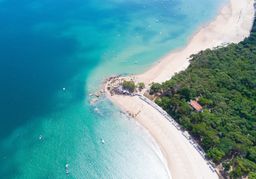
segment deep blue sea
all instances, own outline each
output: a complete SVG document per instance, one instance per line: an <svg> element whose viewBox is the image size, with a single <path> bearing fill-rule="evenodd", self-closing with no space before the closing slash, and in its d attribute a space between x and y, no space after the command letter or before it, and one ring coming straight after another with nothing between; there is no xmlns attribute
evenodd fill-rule
<svg viewBox="0 0 256 179"><path fill-rule="evenodd" d="M168 174L165 163L159 149L148 133L133 120L129 118L103 97L93 107L89 103L89 94L99 89L102 82L108 76L120 74L129 74L141 72L156 62L158 58L175 49L184 46L195 31L203 24L214 18L223 1L219 0L0 0L0 145L0 178L6 179L13 178L31 179L85 178L91 179L102 178L110 179L133 178L167 178ZM70 174L66 176L65 169L65 163L69 163ZM106 144L100 143L103 138Z"/></svg>

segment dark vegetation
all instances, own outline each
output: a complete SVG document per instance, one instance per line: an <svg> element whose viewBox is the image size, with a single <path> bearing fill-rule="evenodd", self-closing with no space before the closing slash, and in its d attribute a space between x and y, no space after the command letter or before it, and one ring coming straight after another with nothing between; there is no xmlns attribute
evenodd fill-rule
<svg viewBox="0 0 256 179"><path fill-rule="evenodd" d="M171 80L167 81L162 84L153 84L151 88L150 93L157 96L156 103L158 104L179 122L199 143L204 149L208 158L212 159L216 164L223 167L223 173L233 178L239 178L243 176L249 176L249 178L256 178L256 82L256 22L254 24L250 37L238 44L232 44L226 47L213 50L206 50L192 56L191 64L188 69L174 76ZM197 98L199 98L198 102L203 106L203 112L197 112L191 108L188 102Z"/></svg>
<svg viewBox="0 0 256 179"><path fill-rule="evenodd" d="M140 83L139 82L137 86L140 91L145 88L145 84L141 82Z"/></svg>
<svg viewBox="0 0 256 179"><path fill-rule="evenodd" d="M127 90L131 93L133 93L135 91L136 87L135 83L132 81L124 81L122 85L123 89Z"/></svg>

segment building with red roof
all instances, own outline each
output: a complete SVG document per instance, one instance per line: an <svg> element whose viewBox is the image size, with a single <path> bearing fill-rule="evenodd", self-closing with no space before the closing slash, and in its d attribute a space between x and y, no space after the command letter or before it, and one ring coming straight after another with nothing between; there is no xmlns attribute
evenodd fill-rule
<svg viewBox="0 0 256 179"><path fill-rule="evenodd" d="M200 112L204 109L203 108L197 101L193 100L191 100L189 104L197 111Z"/></svg>

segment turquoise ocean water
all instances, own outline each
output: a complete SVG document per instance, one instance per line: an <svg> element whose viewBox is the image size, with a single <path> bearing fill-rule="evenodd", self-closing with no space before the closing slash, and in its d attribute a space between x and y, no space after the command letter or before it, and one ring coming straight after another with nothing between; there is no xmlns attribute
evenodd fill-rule
<svg viewBox="0 0 256 179"><path fill-rule="evenodd" d="M0 136L0 178L22 178L26 179L41 178L152 178L168 178L168 173L158 147L145 130L123 114L107 100L102 98L93 106L89 106L89 94L100 87L102 80L111 75L137 73L146 69L159 58L175 48L182 47L199 26L207 22L215 16L223 1L216 0L98 0L0 0ZM69 163L70 175L65 174L65 163ZM105 144L100 143L103 137Z"/></svg>

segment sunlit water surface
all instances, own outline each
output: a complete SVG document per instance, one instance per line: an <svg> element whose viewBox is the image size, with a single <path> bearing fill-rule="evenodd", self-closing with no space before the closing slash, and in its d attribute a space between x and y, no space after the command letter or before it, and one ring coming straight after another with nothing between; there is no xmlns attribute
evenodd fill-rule
<svg viewBox="0 0 256 179"><path fill-rule="evenodd" d="M89 105L89 94L99 89L103 80L110 75L139 73L146 69L160 57L172 50L183 46L197 29L215 16L222 2L217 0L56 0L0 0L0 111L0 174L1 178L91 178L167 178L168 174L165 163L158 147L145 130L123 114L107 100L103 97L93 106ZM65 163L69 163L69 176L65 172Z"/></svg>

